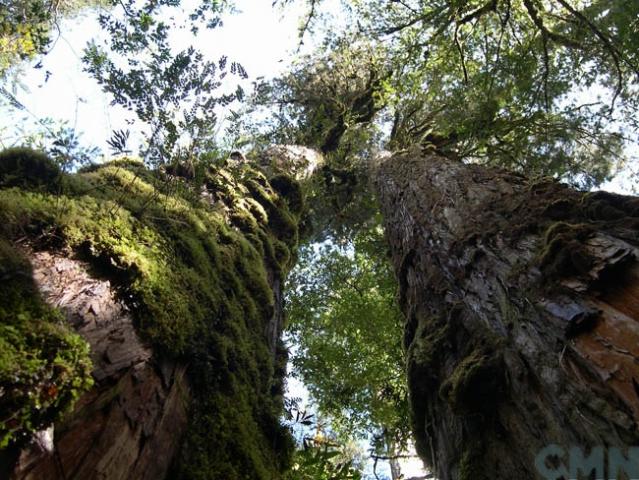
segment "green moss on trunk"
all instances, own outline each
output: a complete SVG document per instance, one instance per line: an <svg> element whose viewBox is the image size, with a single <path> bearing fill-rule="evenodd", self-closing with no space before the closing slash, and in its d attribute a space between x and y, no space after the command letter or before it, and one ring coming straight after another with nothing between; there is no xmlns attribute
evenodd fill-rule
<svg viewBox="0 0 639 480"><path fill-rule="evenodd" d="M89 346L66 323L60 312L44 303L33 282L29 261L5 240L0 239L0 413L0 450L11 443L24 441L32 433L57 419L70 408L81 393L92 385Z"/></svg>
<svg viewBox="0 0 639 480"><path fill-rule="evenodd" d="M32 248L63 249L90 262L117 285L120 296L134 313L139 333L154 345L157 354L189 363L189 375L194 393L190 427L173 477L200 479L270 479L286 467L293 446L288 434L278 421L283 408L281 396L272 393L281 382L281 368L275 375L275 356L269 351L266 330L275 309L271 280L280 278L292 266L298 241L297 225L304 205L297 183L279 176L273 186L262 173L246 165L234 169L210 168L206 175L204 194L196 187L145 169L138 161L122 160L90 168L62 179L63 194L58 195L20 188L0 189L0 237L8 241L27 237Z"/></svg>

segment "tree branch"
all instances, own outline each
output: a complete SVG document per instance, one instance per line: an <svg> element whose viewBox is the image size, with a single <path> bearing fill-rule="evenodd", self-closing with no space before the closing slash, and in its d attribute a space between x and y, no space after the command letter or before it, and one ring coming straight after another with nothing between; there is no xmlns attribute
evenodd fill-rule
<svg viewBox="0 0 639 480"><path fill-rule="evenodd" d="M304 24L301 28L299 33L299 37L300 41L298 47L298 52L303 44L303 39L305 35L309 28L310 24L316 13L316 7L319 0L310 0L310 10L308 15Z"/></svg>
<svg viewBox="0 0 639 480"><path fill-rule="evenodd" d="M582 13L574 8L564 0L557 0L564 8L579 20L587 25L590 30L600 39L604 46L611 56L617 72L617 87L611 103L611 114L614 107L614 103L621 92L623 87L623 72L619 62L623 60L638 76L639 74L639 68L628 61L612 42L610 38L605 35L595 24Z"/></svg>
<svg viewBox="0 0 639 480"><path fill-rule="evenodd" d="M489 0L486 4L463 17L456 22L459 24L464 24L479 18L487 13L496 11L498 3L498 0Z"/></svg>
<svg viewBox="0 0 639 480"><path fill-rule="evenodd" d="M550 58L548 48L548 41L549 37L545 31L542 31L543 54L544 66L543 80L544 86L544 101L547 112L550 108L548 92L548 81L550 73Z"/></svg>
<svg viewBox="0 0 639 480"><path fill-rule="evenodd" d="M458 33L460 24L456 24L455 28L454 37L454 41L460 55L461 62L464 78L464 83L467 84L468 82L468 74L465 61L463 50L458 38Z"/></svg>
<svg viewBox="0 0 639 480"><path fill-rule="evenodd" d="M550 30L546 27L540 14L533 4L532 0L522 0L529 16L538 29L551 40L556 43L569 48L582 50L585 48L582 44Z"/></svg>
<svg viewBox="0 0 639 480"><path fill-rule="evenodd" d="M411 455L407 454L403 455L400 454L388 456L371 454L370 457L375 460L392 460L408 458L418 458L418 455Z"/></svg>
<svg viewBox="0 0 639 480"><path fill-rule="evenodd" d="M413 26L419 23L424 22L430 21L439 16L445 9L441 7L440 9L431 11L426 13L422 15L417 16L403 23L387 29L381 31L381 35L391 35L405 29Z"/></svg>

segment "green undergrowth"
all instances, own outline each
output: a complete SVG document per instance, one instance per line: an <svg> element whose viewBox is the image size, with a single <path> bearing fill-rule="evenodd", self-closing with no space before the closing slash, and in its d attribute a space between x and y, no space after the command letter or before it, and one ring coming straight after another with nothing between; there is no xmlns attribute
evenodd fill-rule
<svg viewBox="0 0 639 480"><path fill-rule="evenodd" d="M26 440L28 435L49 424L70 408L79 395L92 385L89 345L69 327L59 311L47 305L41 298L33 281L29 261L5 240L0 240L0 450L10 443Z"/></svg>
<svg viewBox="0 0 639 480"><path fill-rule="evenodd" d="M187 361L194 399L191 425L172 478L215 479L273 479L286 466L292 446L289 436L278 420L282 409L281 369L267 345L266 330L275 308L270 281L281 277L293 264L298 241L298 223L304 207L298 183L282 177L270 183L262 173L246 164L235 168L209 167L202 185L190 185L182 179L151 172L135 160L125 159L83 169L78 174L61 177L59 195L39 189L11 188L0 189L0 235L8 241L27 237L32 248L60 249L89 261L97 271L111 279L133 312L141 336L153 344L158 355Z"/></svg>

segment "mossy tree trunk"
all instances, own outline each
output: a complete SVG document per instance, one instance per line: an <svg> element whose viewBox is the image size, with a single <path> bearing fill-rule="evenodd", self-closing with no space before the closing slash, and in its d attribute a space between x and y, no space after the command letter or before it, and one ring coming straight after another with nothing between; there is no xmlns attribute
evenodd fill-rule
<svg viewBox="0 0 639 480"><path fill-rule="evenodd" d="M283 167L310 173L315 165L299 151L290 160L283 151L272 152L275 159L262 159L260 168L243 160L208 168L200 185L147 168L137 161L121 159L69 175L56 174L54 190L31 170L16 172L27 158L48 167L48 159L22 148L0 155L0 327L0 340L12 339L4 331L21 333L17 354L0 350L0 441L0 477L18 479L196 479L274 479L287 469L294 444L288 429L281 424L287 351L282 341L282 282L295 260L299 236L298 224L305 213L303 193L299 183ZM66 352L58 337L74 339L90 352L92 381L82 388L62 382L60 355ZM28 358L43 356L36 383L30 370L18 369L18 353ZM34 328L42 323L46 343L32 340ZM32 397L46 414L36 415L24 400ZM53 402L73 394L79 397L70 412L64 409L74 402ZM18 188L8 183L12 178L26 179ZM53 312L49 320L41 318L44 306Z"/></svg>
<svg viewBox="0 0 639 480"><path fill-rule="evenodd" d="M567 450L573 446L626 446L639 444L639 362L639 199L601 192L589 193L575 191L552 180L531 181L522 176L414 152L389 157L376 169L376 183L395 269L400 285L400 305L406 317L404 342L408 352L407 368L415 435L420 456L432 466L440 479L478 479L536 478L535 459L542 448L553 443Z"/></svg>
<svg viewBox="0 0 639 480"><path fill-rule="evenodd" d="M22 449L10 448L8 455L20 455L15 460L7 458L0 472L12 479L40 479L125 478L150 480L164 477L178 448L188 422L187 414L191 398L185 365L171 360L153 358L153 349L142 341L135 331L133 316L116 297L112 283L94 276L90 264L55 253L41 251L28 254L34 279L45 301L62 310L73 328L91 347L93 387L80 398L73 411L43 431L38 432Z"/></svg>

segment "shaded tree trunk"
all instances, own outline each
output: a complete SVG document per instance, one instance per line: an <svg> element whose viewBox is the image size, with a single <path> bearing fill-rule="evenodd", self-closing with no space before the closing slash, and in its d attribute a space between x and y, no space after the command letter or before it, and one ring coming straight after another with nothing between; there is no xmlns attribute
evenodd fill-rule
<svg viewBox="0 0 639 480"><path fill-rule="evenodd" d="M406 318L404 343L408 353L407 369L414 431L419 455L435 469L440 479L474 479L539 478L534 461L544 447L554 443L566 451L573 446L606 446L623 447L639 443L637 424L639 417L639 199L601 192L581 193L551 180L531 181L522 176L414 152L397 155L383 161L376 171L376 181L393 262L400 285L400 304Z"/></svg>
<svg viewBox="0 0 639 480"><path fill-rule="evenodd" d="M62 309L73 326L91 346L95 386L80 399L73 412L62 421L37 435L38 441L32 442L20 452L10 479L64 479L105 478L156 479L165 477L188 423L187 413L191 397L185 365L166 360L153 359L153 349L141 341L135 330L131 314L117 298L110 281L91 277L89 264L47 252L34 252L30 255L35 280L46 301Z"/></svg>

